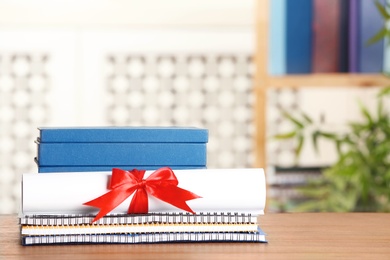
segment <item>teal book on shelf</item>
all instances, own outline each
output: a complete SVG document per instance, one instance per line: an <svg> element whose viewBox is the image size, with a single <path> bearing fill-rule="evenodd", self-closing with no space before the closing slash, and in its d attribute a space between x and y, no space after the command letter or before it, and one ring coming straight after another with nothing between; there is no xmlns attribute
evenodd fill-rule
<svg viewBox="0 0 390 260"><path fill-rule="evenodd" d="M270 2L270 30L269 45L270 53L268 61L269 74L274 75L282 75L286 74L286 38L285 40L286 34L286 0L274 0Z"/></svg>

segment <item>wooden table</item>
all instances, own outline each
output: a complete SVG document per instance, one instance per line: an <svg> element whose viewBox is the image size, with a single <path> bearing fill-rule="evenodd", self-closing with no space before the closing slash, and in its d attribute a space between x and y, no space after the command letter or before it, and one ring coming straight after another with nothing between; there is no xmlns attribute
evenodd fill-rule
<svg viewBox="0 0 390 260"><path fill-rule="evenodd" d="M260 225L268 235L268 243L190 243L166 244L116 245L61 245L39 246L20 246L18 220L15 215L6 215L0 216L0 259L148 259L199 259L203 260L216 259L233 259L237 260L256 259L330 259L338 258L345 259L390 259L390 214L380 213L287 213L283 214L267 214L260 217Z"/></svg>

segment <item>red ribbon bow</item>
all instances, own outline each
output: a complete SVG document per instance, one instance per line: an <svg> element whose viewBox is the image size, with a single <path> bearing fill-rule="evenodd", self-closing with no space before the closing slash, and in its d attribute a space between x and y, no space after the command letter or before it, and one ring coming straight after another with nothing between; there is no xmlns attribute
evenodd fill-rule
<svg viewBox="0 0 390 260"><path fill-rule="evenodd" d="M93 223L104 216L115 208L135 192L129 207L128 213L148 213L148 194L149 194L176 207L192 213L196 213L187 205L186 201L201 197L187 190L177 187L178 181L175 175L171 169L166 167L157 170L151 174L148 178L143 179L146 170L140 170L134 169L130 171L127 171L116 168L112 169L112 175L109 187L110 191L99 197L83 204L86 205L100 208L99 212L92 222Z"/></svg>

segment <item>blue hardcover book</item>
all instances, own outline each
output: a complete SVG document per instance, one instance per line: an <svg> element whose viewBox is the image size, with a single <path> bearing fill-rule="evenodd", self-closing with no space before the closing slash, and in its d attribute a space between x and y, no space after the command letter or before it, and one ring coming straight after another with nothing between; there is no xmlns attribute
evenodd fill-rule
<svg viewBox="0 0 390 260"><path fill-rule="evenodd" d="M93 166L122 165L132 165L136 166L149 165L151 166L156 165L198 165L202 166L206 165L206 143L38 143L38 154L37 158L39 166Z"/></svg>
<svg viewBox="0 0 390 260"><path fill-rule="evenodd" d="M286 2L286 9L287 11L286 18L286 69L288 74L302 74L311 72L312 64L312 31L313 9L313 5L312 0L290 0Z"/></svg>
<svg viewBox="0 0 390 260"><path fill-rule="evenodd" d="M274 0L269 3L271 4L270 11L270 31L269 44L270 54L268 62L269 70L270 75L281 75L286 74L286 47L285 45L286 41L285 37L286 33L286 0Z"/></svg>
<svg viewBox="0 0 390 260"><path fill-rule="evenodd" d="M57 128L51 127L39 127L40 135L38 139L40 143L86 143L90 142L95 143L118 143L123 142L128 143L130 142L139 143L208 143L208 130L194 127L65 127Z"/></svg>
<svg viewBox="0 0 390 260"><path fill-rule="evenodd" d="M360 6L360 24L359 28L360 33L359 42L359 72L364 73L381 73L383 69L384 47L384 41L382 40L378 42L371 45L367 44L368 40L374 36L377 32L383 28L384 22L380 14L375 5L375 1L359 0ZM384 4L383 0L379 3Z"/></svg>
<svg viewBox="0 0 390 260"><path fill-rule="evenodd" d="M66 172L91 172L108 171L112 171L113 168L118 168L126 170L138 169L141 170L156 170L160 168L168 166L169 167L174 170L197 169L204 169L206 168L205 164L204 166L195 165L197 166L179 166L175 165L145 166L123 165L120 166L116 165L113 165L109 166L39 166L38 169L38 173L43 173Z"/></svg>

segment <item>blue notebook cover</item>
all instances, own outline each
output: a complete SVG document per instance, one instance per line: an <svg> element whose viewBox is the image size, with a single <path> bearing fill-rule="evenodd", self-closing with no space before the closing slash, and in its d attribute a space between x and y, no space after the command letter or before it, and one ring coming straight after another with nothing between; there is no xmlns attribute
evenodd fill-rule
<svg viewBox="0 0 390 260"><path fill-rule="evenodd" d="M285 37L286 33L286 0L274 0L270 2L270 29L269 46L270 52L268 64L269 68L269 73L272 75L281 75L286 74L286 47L285 45L286 41Z"/></svg>
<svg viewBox="0 0 390 260"><path fill-rule="evenodd" d="M286 2L286 8L287 12L286 17L286 68L288 74L302 74L311 72L312 64L312 31L313 9L313 5L312 0L290 0Z"/></svg>
<svg viewBox="0 0 390 260"><path fill-rule="evenodd" d="M152 166L157 165L198 165L202 166L206 165L206 144L202 143L38 143L38 154L37 158L39 166L96 166L119 165L148 165Z"/></svg>
<svg viewBox="0 0 390 260"><path fill-rule="evenodd" d="M384 41L382 40L378 42L371 45L367 45L367 41L371 38L384 26L384 22L380 14L375 5L375 1L359 0L360 6L360 24L359 28L360 33L359 42L359 72L364 73L381 73L383 70L384 46ZM383 0L379 3L384 4Z"/></svg>
<svg viewBox="0 0 390 260"><path fill-rule="evenodd" d="M132 165L124 165L120 166L116 165L109 166L38 166L38 173L43 173L66 172L96 172L103 171L105 172L110 171L114 168L118 168L126 170L138 169L141 170L156 170L163 167L169 167L174 170L197 169L205 169L206 167L205 165L201 166L181 166L173 165L149 166L140 165L136 166Z"/></svg>
<svg viewBox="0 0 390 260"><path fill-rule="evenodd" d="M95 142L100 143L105 142L114 143L123 142L146 143L160 143L164 142L173 143L179 142L190 143L208 143L208 130L194 127L62 127L58 128L52 127L43 127L38 128L40 135L38 139L40 143L78 143Z"/></svg>

